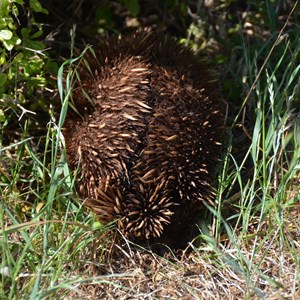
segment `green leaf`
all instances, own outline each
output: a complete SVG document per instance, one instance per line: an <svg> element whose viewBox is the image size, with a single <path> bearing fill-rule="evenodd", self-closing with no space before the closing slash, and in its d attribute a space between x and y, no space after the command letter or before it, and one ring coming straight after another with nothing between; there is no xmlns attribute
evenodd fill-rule
<svg viewBox="0 0 300 300"><path fill-rule="evenodd" d="M0 66L5 64L6 62L6 58L4 50L3 53L0 54Z"/></svg>
<svg viewBox="0 0 300 300"><path fill-rule="evenodd" d="M15 44L10 41L8 42L3 41L4 47L9 51L11 51L13 49L14 45Z"/></svg>
<svg viewBox="0 0 300 300"><path fill-rule="evenodd" d="M31 77L30 79L30 83L34 88L39 87L44 87L46 84L46 79L42 77Z"/></svg>
<svg viewBox="0 0 300 300"><path fill-rule="evenodd" d="M7 16L9 11L9 0L1 0L0 3L0 17Z"/></svg>
<svg viewBox="0 0 300 300"><path fill-rule="evenodd" d="M7 74L0 74L0 86L3 86L5 83L7 79Z"/></svg>
<svg viewBox="0 0 300 300"><path fill-rule="evenodd" d="M30 30L27 28L22 28L21 30L21 34L23 38L27 39L29 36Z"/></svg>
<svg viewBox="0 0 300 300"><path fill-rule="evenodd" d="M14 32L16 29L17 28L13 20L14 19L10 19L8 20L7 18L7 24L8 28Z"/></svg>
<svg viewBox="0 0 300 300"><path fill-rule="evenodd" d="M10 30L6 29L2 29L4 30L0 30L0 40L10 40L12 38L13 34Z"/></svg>
<svg viewBox="0 0 300 300"><path fill-rule="evenodd" d="M26 44L27 47L32 49L35 50L41 50L45 49L45 47L44 43L40 42L41 41L36 41L28 40Z"/></svg>
<svg viewBox="0 0 300 300"><path fill-rule="evenodd" d="M129 10L133 17L136 17L140 12L140 8L139 1L137 0L125 0L125 4L128 10Z"/></svg>
<svg viewBox="0 0 300 300"><path fill-rule="evenodd" d="M58 65L57 63L52 61L48 61L46 65L47 70L51 72L49 73L56 74L57 74L58 70Z"/></svg>
<svg viewBox="0 0 300 300"><path fill-rule="evenodd" d="M30 0L30 6L33 10L35 12L42 12L43 10L43 8L41 4L38 0Z"/></svg>
<svg viewBox="0 0 300 300"><path fill-rule="evenodd" d="M0 122L3 123L6 119L5 115L2 109L0 109Z"/></svg>
<svg viewBox="0 0 300 300"><path fill-rule="evenodd" d="M13 37L9 40L3 40L4 47L9 51L13 49L15 45L19 45L21 42L21 40L20 39L16 37Z"/></svg>
<svg viewBox="0 0 300 300"><path fill-rule="evenodd" d="M33 39L37 38L41 36L42 36L43 32L42 30L38 30L37 32L33 34L30 38Z"/></svg>
<svg viewBox="0 0 300 300"><path fill-rule="evenodd" d="M107 28L113 28L114 24L113 17L113 15L110 8L109 8L107 4L103 4L98 7L95 13L95 18L96 22L99 22L99 25L100 23L102 28L102 24Z"/></svg>
<svg viewBox="0 0 300 300"><path fill-rule="evenodd" d="M23 57L24 59L24 54L21 52L20 52L15 56L13 61L18 63L22 63Z"/></svg>

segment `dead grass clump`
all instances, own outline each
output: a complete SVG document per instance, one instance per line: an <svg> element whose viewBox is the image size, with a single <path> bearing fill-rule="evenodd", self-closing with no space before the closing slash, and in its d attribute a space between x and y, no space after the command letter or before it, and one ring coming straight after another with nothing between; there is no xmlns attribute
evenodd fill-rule
<svg viewBox="0 0 300 300"><path fill-rule="evenodd" d="M92 262L86 276L94 278L89 282L79 284L77 288L69 294L67 299L74 299L82 297L86 299L296 299L300 294L298 274L299 270L295 259L300 256L300 244L295 240L293 244L293 251L281 245L275 231L273 235L269 235L266 240L263 235L257 240L247 241L241 250L232 244L228 248L214 249L206 246L195 250L191 254L182 253L181 257L172 253L162 258L148 251L129 244L115 247L104 265L98 270ZM289 227L289 236L294 236L300 228L300 218L298 217L294 227Z"/></svg>

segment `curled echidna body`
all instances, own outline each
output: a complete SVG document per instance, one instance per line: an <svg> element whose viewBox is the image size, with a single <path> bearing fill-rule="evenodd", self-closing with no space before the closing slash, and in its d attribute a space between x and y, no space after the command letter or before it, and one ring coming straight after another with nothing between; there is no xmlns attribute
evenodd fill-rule
<svg viewBox="0 0 300 300"><path fill-rule="evenodd" d="M73 100L79 114L70 113L65 124L65 134L69 164L75 170L79 164L78 184L80 196L86 200L86 204L96 213L103 222L117 221L118 228L128 237L147 240L172 232L181 234L187 226L194 221L204 202L213 199L212 174L219 154L223 123L222 107L223 103L217 91L216 84L208 65L171 39L150 32L138 32L128 36L108 38L98 44L78 69L79 79L74 87Z"/></svg>

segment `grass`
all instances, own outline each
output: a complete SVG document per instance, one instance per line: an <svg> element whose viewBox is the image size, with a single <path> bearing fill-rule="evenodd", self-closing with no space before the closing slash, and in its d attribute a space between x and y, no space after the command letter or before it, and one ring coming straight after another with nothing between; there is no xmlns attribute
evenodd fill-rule
<svg viewBox="0 0 300 300"><path fill-rule="evenodd" d="M245 101L228 120L228 146L219 175L219 188L215 208L208 207L213 220L209 227L199 225L200 247L191 246L193 251L180 257L172 253L163 258L131 244L125 238L113 247L114 238L111 224L105 226L97 222L92 214L85 210L75 192L75 177L68 168L62 131L71 89L72 72L67 68L77 60L67 61L58 72L58 90L62 104L59 118L51 117L47 125L47 134L39 138L32 133L32 117L25 113L14 142L0 148L0 221L1 225L0 248L0 299L129 299L222 299L300 299L300 195L300 116L299 112L300 70L299 61L300 39L279 35L277 40L272 37L256 47L255 52L242 44L240 50L242 54L236 66L245 97ZM4 122L1 129L3 141L6 130ZM69 75L63 81L63 70ZM235 72L234 66L230 66L231 72Z"/></svg>

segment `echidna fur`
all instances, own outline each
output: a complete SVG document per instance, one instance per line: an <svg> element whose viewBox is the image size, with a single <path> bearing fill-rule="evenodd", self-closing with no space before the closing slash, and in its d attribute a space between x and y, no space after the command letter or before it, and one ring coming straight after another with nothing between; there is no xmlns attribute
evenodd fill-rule
<svg viewBox="0 0 300 300"><path fill-rule="evenodd" d="M223 101L219 94L215 76L205 59L201 59L169 37L145 31L140 31L127 36L106 38L95 45L94 52L86 56L85 62L81 62L78 70L79 78L73 89L73 101L80 114L69 113L65 126L65 133L68 161L72 168L76 169L79 163L78 186L79 194L104 223L116 220L118 228L127 236L133 239L147 240L159 237L165 232L174 232L180 234L197 218L204 201L214 201L213 178L212 174L219 156L224 120L223 113Z"/></svg>

